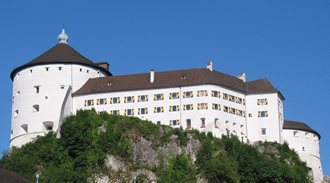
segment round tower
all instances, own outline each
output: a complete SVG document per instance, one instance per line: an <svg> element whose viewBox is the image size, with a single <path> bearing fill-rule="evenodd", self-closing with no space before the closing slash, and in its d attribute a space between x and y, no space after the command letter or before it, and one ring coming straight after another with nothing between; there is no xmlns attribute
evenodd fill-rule
<svg viewBox="0 0 330 183"><path fill-rule="evenodd" d="M291 121L285 120L283 127L283 137L286 142L288 142L290 148L293 148L298 154L301 160L306 162L308 167L312 170L310 172L312 175L314 183L323 183L323 174L321 162L320 157L320 139L321 137L319 133L311 128L307 125L301 122Z"/></svg>
<svg viewBox="0 0 330 183"><path fill-rule="evenodd" d="M106 62L98 63L94 63L80 54L70 46L68 44L68 37L63 29L61 34L58 37L59 43L35 59L13 70L10 76L13 82L12 114L10 146L20 146L30 141L37 136L46 134L49 131L58 131L64 117L72 113L72 99L71 94L83 86L86 81L90 78L109 76L113 75L108 70L108 65Z"/></svg>

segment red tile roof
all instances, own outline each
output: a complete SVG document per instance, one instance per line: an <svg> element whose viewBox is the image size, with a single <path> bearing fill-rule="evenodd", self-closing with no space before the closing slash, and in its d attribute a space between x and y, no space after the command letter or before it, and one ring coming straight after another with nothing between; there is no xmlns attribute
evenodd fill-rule
<svg viewBox="0 0 330 183"><path fill-rule="evenodd" d="M38 57L31 61L19 67L18 67L12 71L10 76L13 80L14 76L18 71L31 66L47 64L60 63L73 63L85 65L94 67L103 71L107 74L111 76L112 74L107 70L103 67L99 66L83 56L75 50L70 46L66 44L58 44L53 47Z"/></svg>
<svg viewBox="0 0 330 183"><path fill-rule="evenodd" d="M294 121L284 120L283 129L300 130L309 132L313 133L319 137L320 140L321 138L321 137L319 133L311 128L307 125L305 123Z"/></svg>
<svg viewBox="0 0 330 183"><path fill-rule="evenodd" d="M3 183L34 183L34 181L32 181L23 177L20 176L7 170L0 168L0 182Z"/></svg>
<svg viewBox="0 0 330 183"><path fill-rule="evenodd" d="M273 92L278 92L278 90L273 87L267 79L258 80L253 82L250 86L251 81L248 84L239 79L233 76L216 71L210 71L206 68L200 68L202 69L197 69L179 70L173 71L155 72L154 82L150 84L150 73L114 76L95 78L90 79L84 84L85 85L73 94L74 95L109 92L119 91L138 90L147 89L166 88L188 86L192 86L204 84L212 84L222 86L244 93L250 93L248 90L248 85L251 87L251 93L258 92L268 93ZM111 82L111 86L107 85Z"/></svg>

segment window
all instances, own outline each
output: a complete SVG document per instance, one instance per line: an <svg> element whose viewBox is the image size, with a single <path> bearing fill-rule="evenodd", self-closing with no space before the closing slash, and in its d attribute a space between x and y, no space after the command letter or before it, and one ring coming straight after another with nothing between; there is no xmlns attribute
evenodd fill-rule
<svg viewBox="0 0 330 183"><path fill-rule="evenodd" d="M299 135L298 131L294 131L293 133L294 137L299 137Z"/></svg>
<svg viewBox="0 0 330 183"><path fill-rule="evenodd" d="M302 147L302 151L305 151L305 147Z"/></svg>
<svg viewBox="0 0 330 183"><path fill-rule="evenodd" d="M165 99L164 98L164 94L154 94L154 101L157 101Z"/></svg>
<svg viewBox="0 0 330 183"><path fill-rule="evenodd" d="M219 128L218 124L219 122L218 123L219 119L217 118L215 118L214 122L215 128Z"/></svg>
<svg viewBox="0 0 330 183"><path fill-rule="evenodd" d="M91 100L85 100L85 104L83 105L87 106L91 106L94 105L94 100L90 99Z"/></svg>
<svg viewBox="0 0 330 183"><path fill-rule="evenodd" d="M172 112L179 111L179 105L175 105L173 106L169 106L169 111Z"/></svg>
<svg viewBox="0 0 330 183"><path fill-rule="evenodd" d="M161 121L157 121L157 125L161 125Z"/></svg>
<svg viewBox="0 0 330 183"><path fill-rule="evenodd" d="M186 79L186 76L182 76L181 79L184 80Z"/></svg>
<svg viewBox="0 0 330 183"><path fill-rule="evenodd" d="M220 110L221 109L221 105L219 104L217 104L213 103L212 105L212 109L215 110Z"/></svg>
<svg viewBox="0 0 330 183"><path fill-rule="evenodd" d="M257 102L258 105L267 105L268 104L268 100L266 99L258 99Z"/></svg>
<svg viewBox="0 0 330 183"><path fill-rule="evenodd" d="M39 112L39 105L37 104L35 105L33 105L32 108L32 112Z"/></svg>
<svg viewBox="0 0 330 183"><path fill-rule="evenodd" d="M30 74L32 74L32 69L30 69Z"/></svg>
<svg viewBox="0 0 330 183"><path fill-rule="evenodd" d="M215 97L220 98L220 91L216 91L212 90L212 94L211 92L212 97Z"/></svg>
<svg viewBox="0 0 330 183"><path fill-rule="evenodd" d="M97 105L103 105L107 104L107 99L105 98L100 98L102 99L97 99Z"/></svg>
<svg viewBox="0 0 330 183"><path fill-rule="evenodd" d="M228 94L224 93L223 94L223 99L228 100Z"/></svg>
<svg viewBox="0 0 330 183"><path fill-rule="evenodd" d="M201 128L205 128L205 118L201 118Z"/></svg>
<svg viewBox="0 0 330 183"><path fill-rule="evenodd" d="M170 126L176 126L180 124L180 121L178 120L170 120Z"/></svg>
<svg viewBox="0 0 330 183"><path fill-rule="evenodd" d="M193 96L193 92L191 91L185 91L187 92L183 92L183 98L192 98Z"/></svg>
<svg viewBox="0 0 330 183"><path fill-rule="evenodd" d="M37 94L38 93L40 92L40 86L34 86Z"/></svg>
<svg viewBox="0 0 330 183"><path fill-rule="evenodd" d="M110 98L110 104L115 104L120 103L120 97L112 97L114 98Z"/></svg>
<svg viewBox="0 0 330 183"><path fill-rule="evenodd" d="M305 133L305 138L307 139L311 138L308 136L310 136L308 132Z"/></svg>
<svg viewBox="0 0 330 183"><path fill-rule="evenodd" d="M80 72L82 72L82 68L80 68Z"/></svg>
<svg viewBox="0 0 330 183"><path fill-rule="evenodd" d="M21 124L21 127L23 131L23 133L28 133L28 125L27 124L23 124L22 126Z"/></svg>
<svg viewBox="0 0 330 183"><path fill-rule="evenodd" d="M14 116L15 118L18 117L19 113L19 110L15 110Z"/></svg>
<svg viewBox="0 0 330 183"><path fill-rule="evenodd" d="M262 135L266 135L266 128L263 128L261 129Z"/></svg>
<svg viewBox="0 0 330 183"><path fill-rule="evenodd" d="M87 73L89 73L89 70L87 70Z"/></svg>
<svg viewBox="0 0 330 183"><path fill-rule="evenodd" d="M17 95L20 95L20 91L17 91Z"/></svg>
<svg viewBox="0 0 330 183"><path fill-rule="evenodd" d="M134 101L134 96L126 96L128 97L124 97L124 103L133 103Z"/></svg>
<svg viewBox="0 0 330 183"><path fill-rule="evenodd" d="M191 127L191 120L189 119L187 119L187 128L190 129Z"/></svg>
<svg viewBox="0 0 330 183"><path fill-rule="evenodd" d="M148 114L148 108L138 108L138 112L139 116L141 114Z"/></svg>
<svg viewBox="0 0 330 183"><path fill-rule="evenodd" d="M225 106L223 106L223 111L228 113L229 111L229 107Z"/></svg>
<svg viewBox="0 0 330 183"><path fill-rule="evenodd" d="M229 99L227 100L234 102L235 102L235 99L236 97L232 95L229 95Z"/></svg>
<svg viewBox="0 0 330 183"><path fill-rule="evenodd" d="M198 91L197 92L197 96L200 97L207 96L208 94L207 90L200 90Z"/></svg>
<svg viewBox="0 0 330 183"><path fill-rule="evenodd" d="M120 110L112 110L111 109L110 114L119 115L120 114Z"/></svg>
<svg viewBox="0 0 330 183"><path fill-rule="evenodd" d="M242 104L242 100L243 102L242 98L236 97L236 103Z"/></svg>
<svg viewBox="0 0 330 183"><path fill-rule="evenodd" d="M252 113L249 113L249 117L252 117Z"/></svg>
<svg viewBox="0 0 330 183"><path fill-rule="evenodd" d="M49 71L49 67L44 68L47 70L45 71Z"/></svg>
<svg viewBox="0 0 330 183"><path fill-rule="evenodd" d="M236 110L236 115L241 116L243 116L243 111L241 110Z"/></svg>
<svg viewBox="0 0 330 183"><path fill-rule="evenodd" d="M110 86L112 85L112 82L108 82L107 85Z"/></svg>
<svg viewBox="0 0 330 183"><path fill-rule="evenodd" d="M183 110L193 110L193 104L188 104L183 106Z"/></svg>
<svg viewBox="0 0 330 183"><path fill-rule="evenodd" d="M45 130L50 131L53 129L53 122L47 121L48 122L43 122L44 128Z"/></svg>
<svg viewBox="0 0 330 183"><path fill-rule="evenodd" d="M126 116L130 116L134 115L134 109L125 109L124 114Z"/></svg>
<svg viewBox="0 0 330 183"><path fill-rule="evenodd" d="M144 102L148 101L148 95L139 95L138 98L138 102Z"/></svg>
<svg viewBox="0 0 330 183"><path fill-rule="evenodd" d="M163 113L164 111L164 107L154 107L154 113Z"/></svg>
<svg viewBox="0 0 330 183"><path fill-rule="evenodd" d="M179 97L179 92L174 92L176 93L170 93L169 95L169 99L178 99Z"/></svg>
<svg viewBox="0 0 330 183"><path fill-rule="evenodd" d="M234 114L235 114L236 110L235 108L229 108L229 113Z"/></svg>
<svg viewBox="0 0 330 183"><path fill-rule="evenodd" d="M258 117L268 117L268 111L258 111Z"/></svg>
<svg viewBox="0 0 330 183"><path fill-rule="evenodd" d="M206 103L198 103L197 106L198 111L199 110L208 109L208 104Z"/></svg>
<svg viewBox="0 0 330 183"><path fill-rule="evenodd" d="M62 67L58 67L59 71L63 70L62 69Z"/></svg>

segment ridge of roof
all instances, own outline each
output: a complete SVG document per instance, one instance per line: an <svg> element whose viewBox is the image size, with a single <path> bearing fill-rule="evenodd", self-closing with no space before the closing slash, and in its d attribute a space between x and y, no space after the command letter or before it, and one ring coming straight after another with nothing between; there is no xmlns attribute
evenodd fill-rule
<svg viewBox="0 0 330 183"><path fill-rule="evenodd" d="M199 84L212 84L224 86L238 91L244 93L246 92L246 83L239 79L233 76L223 73L216 71L211 71L206 68L201 68L197 69L193 69L179 70L169 71L155 72L155 79L153 83L150 83L150 73L131 74L127 75L112 76L89 79L83 86L72 95L77 95L93 93L98 93L116 91L130 90L147 89L162 88L198 85ZM111 83L111 86L108 86L108 83Z"/></svg>
<svg viewBox="0 0 330 183"><path fill-rule="evenodd" d="M301 122L286 120L284 120L283 127L283 129L300 130L306 131L309 132L316 134L319 138L320 139L321 139L321 135L316 131L311 128L306 124Z"/></svg>
<svg viewBox="0 0 330 183"><path fill-rule="evenodd" d="M10 76L13 81L14 76L18 71L31 66L58 63L73 63L85 65L94 67L101 70L110 76L112 75L108 70L94 63L90 60L86 58L70 46L67 44L57 44L36 58L29 62L23 65L16 68L11 72Z"/></svg>

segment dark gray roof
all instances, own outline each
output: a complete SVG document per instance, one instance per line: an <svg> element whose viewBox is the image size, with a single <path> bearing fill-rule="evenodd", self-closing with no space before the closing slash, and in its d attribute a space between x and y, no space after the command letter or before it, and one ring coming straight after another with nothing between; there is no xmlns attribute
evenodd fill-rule
<svg viewBox="0 0 330 183"><path fill-rule="evenodd" d="M32 181L23 177L20 176L7 170L0 168L0 182L3 183L34 183L34 181Z"/></svg>
<svg viewBox="0 0 330 183"><path fill-rule="evenodd" d="M305 123L294 121L285 120L283 125L283 129L300 130L310 132L316 134L319 138L320 140L321 138L321 137L319 133L311 128L307 125Z"/></svg>
<svg viewBox="0 0 330 183"><path fill-rule="evenodd" d="M179 70L173 71L155 72L155 76L154 83L150 83L150 73L114 76L105 77L89 79L84 85L84 86L74 93L73 95L77 95L95 93L132 90L146 89L165 88L185 86L190 86L204 84L213 84L222 86L244 93L248 93L247 87L247 83L244 82L236 77L216 71L215 70L211 71L206 68L197 69ZM278 92L269 82L266 78L252 83L253 92ZM111 83L111 86L108 86L108 83ZM261 89L257 90L259 86ZM183 76L186 79L182 79Z"/></svg>
<svg viewBox="0 0 330 183"><path fill-rule="evenodd" d="M85 65L94 67L103 71L108 75L111 76L112 74L107 70L103 67L99 66L83 56L75 50L70 46L66 44L58 44L53 47L38 57L31 61L19 67L18 67L12 71L10 76L13 81L14 76L18 71L31 66L38 65L48 64L59 63L73 63Z"/></svg>

